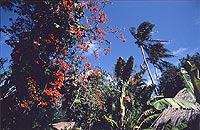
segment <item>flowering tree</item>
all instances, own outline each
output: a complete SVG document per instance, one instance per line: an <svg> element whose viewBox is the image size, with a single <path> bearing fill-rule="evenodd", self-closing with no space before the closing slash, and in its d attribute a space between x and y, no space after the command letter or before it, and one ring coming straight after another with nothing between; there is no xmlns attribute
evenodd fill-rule
<svg viewBox="0 0 200 130"><path fill-rule="evenodd" d="M3 113L1 117L3 122L2 129L49 129L49 124L51 124L55 118L55 114L59 112L62 109L68 109L69 106L73 107L75 91L79 92L80 88L75 86L80 85L84 86L87 82L84 76L89 71L93 69L92 65L88 62L83 54L86 53L92 44L101 45L106 54L110 52L110 43L106 39L106 33L109 32L116 34L117 32L105 25L108 19L106 15L103 11L105 5L109 3L109 0L95 1L85 1L71 0L53 1L47 0L38 2L34 1L25 1L16 2L8 1L8 5L14 5L9 7L9 9L13 9L18 16L9 28L5 26L0 30L11 37L5 42L13 48L11 55L12 59L11 69L12 73L6 78L4 83L1 88L2 93L4 91L1 104ZM10 92L11 88L14 90L12 95L8 97L4 96ZM125 39L124 36L120 33L119 37L124 43ZM95 57L98 58L98 50L94 50ZM99 76L98 70L94 71L94 75ZM100 109L102 107L101 102L97 103ZM7 5L2 2L1 6ZM83 79L79 79L81 75ZM81 66L82 62L84 66Z"/></svg>

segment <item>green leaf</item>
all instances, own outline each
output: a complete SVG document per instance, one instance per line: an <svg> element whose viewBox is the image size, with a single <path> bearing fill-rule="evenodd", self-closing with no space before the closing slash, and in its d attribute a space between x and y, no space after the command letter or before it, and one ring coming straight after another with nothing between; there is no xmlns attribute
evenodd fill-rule
<svg viewBox="0 0 200 130"><path fill-rule="evenodd" d="M176 108L180 109L178 108L192 109L197 110L198 108L195 104L187 102L186 100L179 100L172 98L165 98L161 99L150 104L152 105L158 110L162 110L170 106L171 107Z"/></svg>
<svg viewBox="0 0 200 130"><path fill-rule="evenodd" d="M105 115L103 117L107 122L111 124L111 126L114 126L114 124L117 128L118 126L118 125L116 121L111 118L110 118Z"/></svg>
<svg viewBox="0 0 200 130"><path fill-rule="evenodd" d="M182 130L188 127L189 126L185 123L182 123L172 128L172 130Z"/></svg>
<svg viewBox="0 0 200 130"><path fill-rule="evenodd" d="M164 126L164 130L171 130L173 126L173 125L171 121L171 118Z"/></svg>
<svg viewBox="0 0 200 130"><path fill-rule="evenodd" d="M194 99L195 99L194 91L194 87L190 78L190 77L187 72L184 68L181 68L181 73L183 77L185 84L185 85L190 96Z"/></svg>
<svg viewBox="0 0 200 130"><path fill-rule="evenodd" d="M74 103L81 103L81 100L77 98L74 100Z"/></svg>
<svg viewBox="0 0 200 130"><path fill-rule="evenodd" d="M199 109L198 108L195 104L188 102L185 100L177 100L177 102L182 108L191 109L191 108L195 110Z"/></svg>

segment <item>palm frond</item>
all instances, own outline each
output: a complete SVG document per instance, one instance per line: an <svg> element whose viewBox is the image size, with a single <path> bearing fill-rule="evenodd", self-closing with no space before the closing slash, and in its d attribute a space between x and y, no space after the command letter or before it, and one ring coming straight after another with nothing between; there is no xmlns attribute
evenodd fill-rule
<svg viewBox="0 0 200 130"><path fill-rule="evenodd" d="M145 21L146 22L141 23L137 29L137 36L136 34L137 40L143 41L147 41L151 39L152 34L151 34L155 25L149 22Z"/></svg>
<svg viewBox="0 0 200 130"><path fill-rule="evenodd" d="M132 35L136 40L137 38L136 28L135 27L131 27L129 30Z"/></svg>

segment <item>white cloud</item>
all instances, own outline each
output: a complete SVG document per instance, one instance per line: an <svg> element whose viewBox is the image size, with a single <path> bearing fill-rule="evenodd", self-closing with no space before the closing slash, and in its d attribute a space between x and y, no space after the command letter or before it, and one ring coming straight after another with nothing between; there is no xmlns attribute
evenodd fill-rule
<svg viewBox="0 0 200 130"><path fill-rule="evenodd" d="M93 54L95 50L98 50L99 48L98 44L92 44L88 45L90 46L88 50L89 55L90 54Z"/></svg>
<svg viewBox="0 0 200 130"><path fill-rule="evenodd" d="M172 55L179 56L183 54L183 52L184 52L188 49L186 48L179 48L178 50L174 50L172 53L174 54Z"/></svg>

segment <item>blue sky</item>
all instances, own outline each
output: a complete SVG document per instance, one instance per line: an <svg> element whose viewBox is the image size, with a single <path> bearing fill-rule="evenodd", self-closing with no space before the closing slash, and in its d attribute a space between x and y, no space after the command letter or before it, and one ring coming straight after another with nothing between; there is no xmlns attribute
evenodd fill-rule
<svg viewBox="0 0 200 130"><path fill-rule="evenodd" d="M109 18L109 25L113 26L124 27L128 29L123 32L128 42L123 43L119 40L115 38L111 37L110 40L112 43L111 50L111 54L106 56L102 56L99 60L95 61L96 64L102 66L106 70L112 73L117 57L122 56L125 60L131 55L135 57L135 64L140 65L142 62L142 57L139 48L134 44L135 40L129 32L129 28L133 26L136 27L144 21L148 21L156 25L155 29L157 32L152 36L156 39L172 40L172 42L166 43L166 47L177 57L169 59L171 62L177 64L179 59L187 54L194 54L194 52L200 52L200 1L160 1L136 1L132 0L128 1L124 0L125 1L113 1L113 5L108 5L105 10Z"/></svg>
<svg viewBox="0 0 200 130"><path fill-rule="evenodd" d="M124 27L127 29L123 33L127 40L125 43L122 42L118 39L111 36L108 37L108 40L112 42L111 49L111 53L105 56L102 54L98 60L95 60L93 56L89 57L89 61L90 59L94 65L98 65L110 72L113 73L114 64L119 56L121 56L125 59L131 56L135 56L135 64L139 65L142 61L142 57L139 48L134 44L135 40L129 32L129 28L133 26L137 27L141 23L144 21L148 21L152 23L156 24L155 30L158 31L152 36L156 39L173 40L169 43L166 43L166 47L170 50L177 56L169 60L176 64L178 63L178 59L188 54L193 54L196 52L200 52L200 2L196 1L175 1L171 0L165 1L157 0L151 1L133 1L135 0L123 1L112 1L113 3L105 8L105 12L106 12L109 19L108 24L111 26ZM1 33L1 38L0 53L1 57L8 57L11 49L3 44L2 44L5 38ZM13 14L5 13L1 9L1 26L6 23L7 24L7 20L11 15L11 18Z"/></svg>

